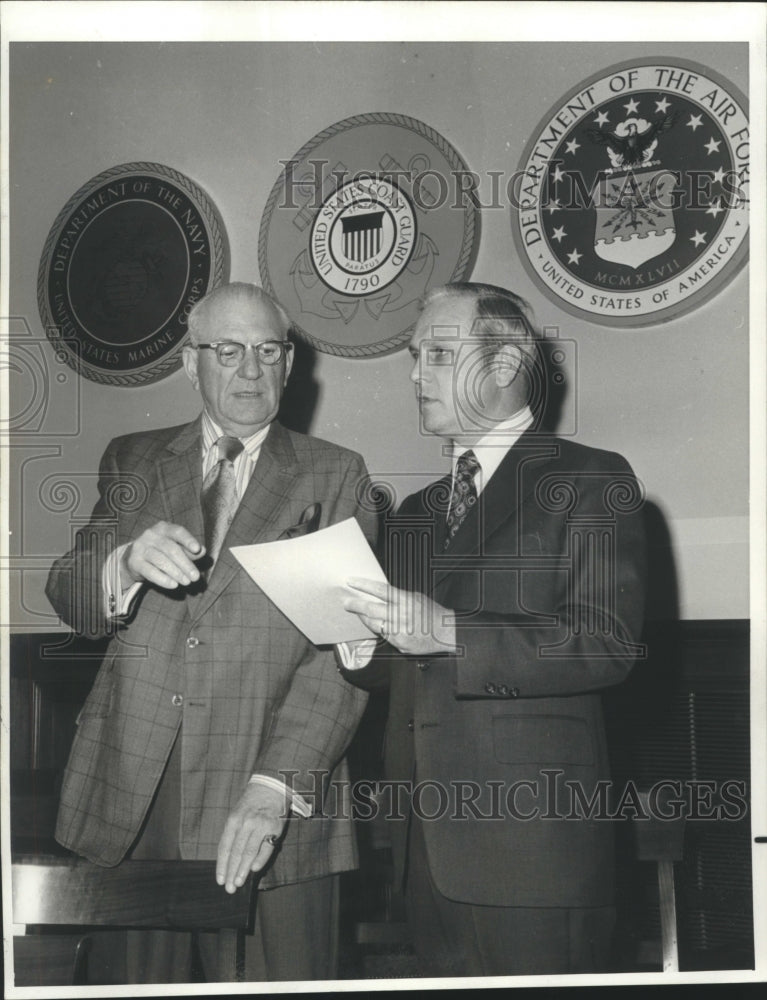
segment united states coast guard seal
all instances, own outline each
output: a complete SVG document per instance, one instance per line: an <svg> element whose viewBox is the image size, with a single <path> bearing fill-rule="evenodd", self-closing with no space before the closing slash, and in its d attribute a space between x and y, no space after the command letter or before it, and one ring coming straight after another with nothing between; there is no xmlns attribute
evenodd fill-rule
<svg viewBox="0 0 767 1000"><path fill-rule="evenodd" d="M580 84L546 115L527 147L521 161L512 212L513 235L524 264L546 293L572 314L614 326L638 326L668 320L695 307L717 292L746 261L747 252L749 172L749 133L746 102L738 90L708 69L692 63L646 60L614 66Z"/></svg>
<svg viewBox="0 0 767 1000"><path fill-rule="evenodd" d="M296 332L317 350L351 358L366 358L388 353L405 344L417 316L419 300L430 287L466 276L470 271L479 224L478 210L465 187L466 165L453 147L429 125L403 115L382 112L359 115L333 124L304 145L291 159L282 161L284 168L266 203L259 236L259 266L264 286L282 302L294 321Z"/></svg>
<svg viewBox="0 0 767 1000"><path fill-rule="evenodd" d="M331 289L349 296L363 296L374 290L383 290L394 282L409 262L415 245L416 228L415 213L411 203L394 184L383 177L369 176L344 184L325 201L312 226L310 242L311 260L321 280Z"/></svg>

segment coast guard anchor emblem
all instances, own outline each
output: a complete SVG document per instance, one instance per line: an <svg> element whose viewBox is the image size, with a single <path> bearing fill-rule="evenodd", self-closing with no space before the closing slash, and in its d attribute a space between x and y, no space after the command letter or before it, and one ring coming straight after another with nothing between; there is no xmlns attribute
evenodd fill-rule
<svg viewBox="0 0 767 1000"><path fill-rule="evenodd" d="M699 305L725 284L745 261L747 252L749 171L749 131L745 101L735 88L701 66L679 62L672 65L650 60L613 67L577 87L542 121L520 163L518 196L512 209L514 237L525 266L546 292L571 313L614 326L639 326L667 320Z"/></svg>

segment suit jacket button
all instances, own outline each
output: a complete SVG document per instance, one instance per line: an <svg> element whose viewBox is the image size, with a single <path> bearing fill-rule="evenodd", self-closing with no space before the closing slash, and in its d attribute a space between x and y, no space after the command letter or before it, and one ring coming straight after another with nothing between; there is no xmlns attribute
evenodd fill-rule
<svg viewBox="0 0 767 1000"><path fill-rule="evenodd" d="M417 663L418 670L425 671L429 669L429 662L424 660L419 660Z"/></svg>
<svg viewBox="0 0 767 1000"><path fill-rule="evenodd" d="M509 695L509 688L503 684L498 686L498 694L505 697Z"/></svg>
<svg viewBox="0 0 767 1000"><path fill-rule="evenodd" d="M489 694L496 694L496 685L491 682L487 682L484 688L485 692Z"/></svg>
<svg viewBox="0 0 767 1000"><path fill-rule="evenodd" d="M414 731L414 720L410 719L407 724L407 727L410 732Z"/></svg>
<svg viewBox="0 0 767 1000"><path fill-rule="evenodd" d="M175 707L180 707L183 703L183 695L177 693L173 695L171 699L172 703Z"/></svg>
<svg viewBox="0 0 767 1000"><path fill-rule="evenodd" d="M197 647L201 641L195 636L189 636L186 640L186 646L191 649Z"/></svg>
<svg viewBox="0 0 767 1000"><path fill-rule="evenodd" d="M512 687L509 692L509 693L512 698L516 698L519 697L519 689L515 687Z"/></svg>

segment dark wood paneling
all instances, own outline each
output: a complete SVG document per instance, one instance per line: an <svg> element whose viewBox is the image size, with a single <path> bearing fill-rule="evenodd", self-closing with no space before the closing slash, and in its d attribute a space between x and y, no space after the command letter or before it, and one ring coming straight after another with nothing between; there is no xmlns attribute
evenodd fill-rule
<svg viewBox="0 0 767 1000"><path fill-rule="evenodd" d="M12 807L11 814L12 850L39 853L51 853L59 850L53 837L61 778L75 732L77 716L94 680L106 647L106 640L94 642L74 635L53 633L10 636L10 678L11 712L10 750Z"/></svg>
<svg viewBox="0 0 767 1000"><path fill-rule="evenodd" d="M90 950L91 938L78 931L67 934L54 934L19 936L13 938L14 976L14 985L19 987L59 986L81 985L87 982L87 954Z"/></svg>
<svg viewBox="0 0 767 1000"><path fill-rule="evenodd" d="M604 699L615 782L619 787L628 780L645 789L660 780L745 782L747 797L750 779L749 701L749 627L746 621L655 622L646 629L647 658L639 663L625 683L604 693ZM12 845L15 851L51 852L58 849L52 837L60 779L74 732L76 715L92 683L106 645L70 636L40 634L11 637L11 689ZM688 820L685 827L684 860L676 864L681 968L747 968L753 964L750 813L737 821ZM618 967L627 967L634 961L638 942L659 935L656 874L653 863L638 863L630 830L619 836L619 896L621 927ZM343 912L352 939L360 925L402 920L401 901L386 883L386 831L360 825L362 871L347 875ZM351 750L355 778L381 777L380 755L386 699L373 698Z"/></svg>
<svg viewBox="0 0 767 1000"><path fill-rule="evenodd" d="M740 782L745 790L746 806L740 819L687 818L685 825L684 856L675 866L681 970L753 967L753 936L750 809L749 625L748 621L688 621L653 623L646 628L647 658L636 665L628 681L604 694L614 779L619 788L629 779L644 789L664 780L680 781L687 802L702 782L713 782L712 809L722 804L718 793L725 782ZM659 932L656 874L652 865L636 865L630 836L624 831L619 840L620 912L624 940L654 938Z"/></svg>

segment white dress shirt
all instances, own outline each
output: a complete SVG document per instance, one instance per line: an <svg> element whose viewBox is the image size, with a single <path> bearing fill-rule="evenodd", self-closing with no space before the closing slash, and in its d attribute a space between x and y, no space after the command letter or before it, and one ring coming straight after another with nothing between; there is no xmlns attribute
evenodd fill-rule
<svg viewBox="0 0 767 1000"><path fill-rule="evenodd" d="M469 450L473 452L480 466L474 477L475 487L479 496L511 448L534 421L534 417L529 407L525 406L511 417L498 423L472 447L453 442L452 459L452 474L454 479L458 458Z"/></svg>

